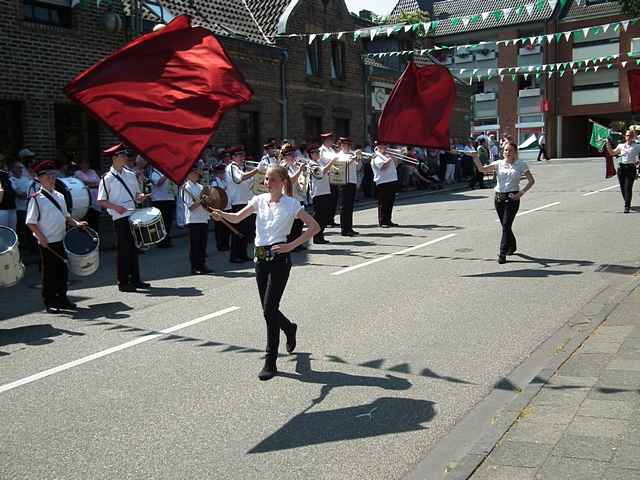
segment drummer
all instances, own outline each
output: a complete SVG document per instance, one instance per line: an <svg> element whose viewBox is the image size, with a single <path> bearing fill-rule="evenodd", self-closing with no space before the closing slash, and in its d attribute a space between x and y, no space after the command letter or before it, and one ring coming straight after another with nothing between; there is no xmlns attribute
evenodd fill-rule
<svg viewBox="0 0 640 480"><path fill-rule="evenodd" d="M97 200L102 208L106 209L113 220L117 243L117 278L119 290L125 292L134 292L138 289L148 289L151 284L141 281L139 270L138 250L135 245L129 222L129 216L135 212L136 203L140 203L147 197L140 192L140 187L134 172L125 168L130 151L126 145L121 143L111 147L102 153L112 158L112 168L102 177L99 187Z"/></svg>
<svg viewBox="0 0 640 480"><path fill-rule="evenodd" d="M29 203L25 222L39 243L41 259L42 285L42 295L47 313L57 313L61 310L73 310L78 307L67 298L68 271L65 259L66 257L63 244L67 224L84 229L88 223L77 221L70 216L63 195L55 190L55 182L57 174L57 169L55 163L51 161L42 161L32 169L38 177L41 186L38 192L34 195Z"/></svg>
<svg viewBox="0 0 640 480"><path fill-rule="evenodd" d="M200 200L204 186L199 182L202 178L202 172L199 165L196 162L188 175L187 180L181 188L181 193L185 207L185 220L189 235L189 255L191 266L191 273L194 275L204 275L214 272L205 265L207 249L209 212L203 206Z"/></svg>
<svg viewBox="0 0 640 480"><path fill-rule="evenodd" d="M225 212L231 212L232 205L227 193L227 184L225 176L225 164L221 163L216 163L213 167L214 175L211 186L224 190L227 195L228 201L226 206L224 209ZM229 244L231 232L223 222L215 222L215 234L217 250L220 251L229 251L230 247Z"/></svg>

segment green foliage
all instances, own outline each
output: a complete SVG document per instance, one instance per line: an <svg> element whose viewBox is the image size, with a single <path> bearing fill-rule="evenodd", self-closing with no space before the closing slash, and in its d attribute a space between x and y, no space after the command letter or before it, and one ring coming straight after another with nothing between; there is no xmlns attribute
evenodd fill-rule
<svg viewBox="0 0 640 480"><path fill-rule="evenodd" d="M640 0L620 0L623 12L628 15L635 17L640 16Z"/></svg>
<svg viewBox="0 0 640 480"><path fill-rule="evenodd" d="M421 10L417 10L412 12L404 12L400 14L399 19L400 23L412 24L424 22L429 21L430 19L429 13ZM634 2L638 2L639 0L633 0Z"/></svg>

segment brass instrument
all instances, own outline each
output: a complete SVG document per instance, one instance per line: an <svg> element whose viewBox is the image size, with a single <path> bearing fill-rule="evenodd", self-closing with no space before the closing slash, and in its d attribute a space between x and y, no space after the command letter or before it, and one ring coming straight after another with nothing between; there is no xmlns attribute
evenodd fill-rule
<svg viewBox="0 0 640 480"><path fill-rule="evenodd" d="M414 158L404 154L399 149L387 148L386 151L393 159L404 162L412 164L416 166L419 165L419 161Z"/></svg>
<svg viewBox="0 0 640 480"><path fill-rule="evenodd" d="M228 197L224 189L217 187L204 187L201 193L199 201L206 210L211 213L214 210L219 210L223 211L226 209L228 202ZM231 231L241 239L245 236L237 230L237 229L224 219L219 220Z"/></svg>

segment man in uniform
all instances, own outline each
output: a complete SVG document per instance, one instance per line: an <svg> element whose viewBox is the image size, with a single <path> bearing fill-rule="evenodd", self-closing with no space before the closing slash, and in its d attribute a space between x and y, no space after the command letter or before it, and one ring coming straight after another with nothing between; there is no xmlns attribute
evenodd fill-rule
<svg viewBox="0 0 640 480"><path fill-rule="evenodd" d="M333 146L335 141L335 137L333 132L328 132L321 134L322 144L319 149L321 163L326 164L334 160L337 156L338 152L335 151ZM327 222L326 226L334 227L338 225L335 222L335 217L337 209L340 187L337 185L330 184L331 201L328 205L328 210L326 216Z"/></svg>

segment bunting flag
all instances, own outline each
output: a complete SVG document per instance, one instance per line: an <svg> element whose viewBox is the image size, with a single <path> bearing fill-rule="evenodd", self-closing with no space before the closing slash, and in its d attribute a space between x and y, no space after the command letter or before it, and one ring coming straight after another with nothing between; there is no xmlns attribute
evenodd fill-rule
<svg viewBox="0 0 640 480"><path fill-rule="evenodd" d="M383 143L395 144L416 145L431 148L447 149L449 145L449 121L456 95L454 79L445 67L438 65L430 65L419 68L411 61L394 87L379 120L378 131L379 141ZM405 128L409 124L413 128Z"/></svg>
<svg viewBox="0 0 640 480"><path fill-rule="evenodd" d="M84 106L113 130L117 135L175 183L182 183L216 129L226 110L250 101L253 93L232 63L221 44L211 32L201 27L191 27L190 17L182 15L177 17L164 28L137 38L73 79L64 89L66 95Z"/></svg>

